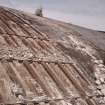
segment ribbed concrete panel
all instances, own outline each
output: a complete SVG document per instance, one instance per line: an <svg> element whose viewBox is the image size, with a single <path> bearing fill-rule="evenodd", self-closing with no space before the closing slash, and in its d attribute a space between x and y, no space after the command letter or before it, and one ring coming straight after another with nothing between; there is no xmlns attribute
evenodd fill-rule
<svg viewBox="0 0 105 105"><path fill-rule="evenodd" d="M104 62L102 58L104 52L99 52L100 48L95 45L95 44L88 40L83 39L80 33L70 28L68 24L62 22L56 21L50 19L38 17L19 11L3 7L0 7L0 103L2 104L23 105L21 104L34 105L34 104L47 105L49 104L56 105L104 105L104 76L104 72L102 76L102 70L104 71Z"/></svg>

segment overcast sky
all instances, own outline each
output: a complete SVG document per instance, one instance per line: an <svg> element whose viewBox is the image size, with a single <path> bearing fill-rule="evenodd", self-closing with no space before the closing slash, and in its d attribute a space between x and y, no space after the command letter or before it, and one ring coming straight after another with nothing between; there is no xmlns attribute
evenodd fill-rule
<svg viewBox="0 0 105 105"><path fill-rule="evenodd" d="M44 15L51 18L68 22L86 27L94 29L103 30L105 31L105 0L0 0L0 5L2 5L7 6L12 8L21 9L21 10L29 12L34 13L35 9L41 5L43 6L44 10Z"/></svg>

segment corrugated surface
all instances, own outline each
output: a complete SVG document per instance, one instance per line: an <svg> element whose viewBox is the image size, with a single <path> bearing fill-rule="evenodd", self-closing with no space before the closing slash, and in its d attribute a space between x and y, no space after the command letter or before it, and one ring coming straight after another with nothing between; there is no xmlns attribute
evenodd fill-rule
<svg viewBox="0 0 105 105"><path fill-rule="evenodd" d="M82 51L73 49L76 45L71 38L70 41L66 34L74 35L79 36L79 33L72 30L68 30L68 32L58 25L56 27L56 24L50 20L46 21L47 19L36 17L36 19L15 10L10 9L2 7L0 7L0 103L7 104L26 104L31 105L36 104L51 104L55 105L56 104L61 105L59 104L66 105L64 104L75 105L99 105L99 102L94 95L93 89L95 86L95 80L94 71L93 67L94 63L90 62L92 58L91 54L85 52L85 50ZM100 58L96 54L95 57ZM43 22L40 21L45 21Z"/></svg>

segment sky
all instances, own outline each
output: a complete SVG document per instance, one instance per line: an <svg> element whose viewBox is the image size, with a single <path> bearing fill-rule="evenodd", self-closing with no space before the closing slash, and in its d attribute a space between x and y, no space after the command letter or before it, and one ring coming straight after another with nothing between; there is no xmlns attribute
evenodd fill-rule
<svg viewBox="0 0 105 105"><path fill-rule="evenodd" d="M63 21L74 24L78 25L92 29L105 31L105 0L0 0L0 5L9 7L17 9L28 12L33 13L35 12L35 9L41 6L43 7L44 16L47 17Z"/></svg>

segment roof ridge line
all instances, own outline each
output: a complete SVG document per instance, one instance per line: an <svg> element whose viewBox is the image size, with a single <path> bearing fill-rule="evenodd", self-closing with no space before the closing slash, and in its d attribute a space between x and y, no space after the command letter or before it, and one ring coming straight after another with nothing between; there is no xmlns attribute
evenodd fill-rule
<svg viewBox="0 0 105 105"><path fill-rule="evenodd" d="M41 63L42 62L47 63L51 63L60 64L58 63L67 64L72 64L72 62L68 62L58 61L53 61L43 60L39 60L27 59L17 59L9 57L11 58L7 59L0 58L0 61L4 61L9 62L18 61L20 63L27 62L31 63L36 62Z"/></svg>

